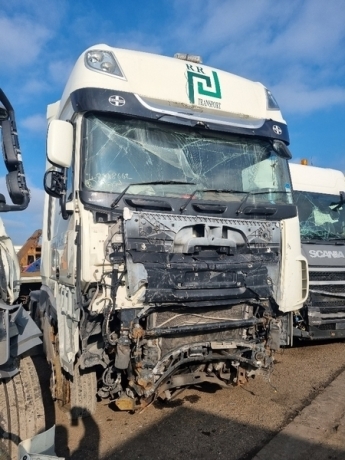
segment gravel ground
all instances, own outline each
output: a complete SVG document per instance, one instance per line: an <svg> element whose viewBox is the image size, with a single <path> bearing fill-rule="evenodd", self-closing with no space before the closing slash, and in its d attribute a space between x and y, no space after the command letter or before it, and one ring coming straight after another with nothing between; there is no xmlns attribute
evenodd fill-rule
<svg viewBox="0 0 345 460"><path fill-rule="evenodd" d="M174 400L167 404L157 402L147 408L141 414L132 414L118 411L104 403L99 403L95 416L76 422L71 422L65 414L51 404L49 413L50 423L56 417L56 453L68 459L98 459L102 460L115 459L167 460L174 459L212 459L242 460L251 459L280 430L290 421L345 368L345 341L341 342L303 346L291 349L287 349L276 355L276 362L274 371L269 382L259 377L250 381L246 386L221 389L216 386L208 385L183 390Z"/></svg>
<svg viewBox="0 0 345 460"><path fill-rule="evenodd" d="M345 460L345 370L322 391L300 413L267 444L256 455L253 460L304 460L309 457L315 460Z"/></svg>

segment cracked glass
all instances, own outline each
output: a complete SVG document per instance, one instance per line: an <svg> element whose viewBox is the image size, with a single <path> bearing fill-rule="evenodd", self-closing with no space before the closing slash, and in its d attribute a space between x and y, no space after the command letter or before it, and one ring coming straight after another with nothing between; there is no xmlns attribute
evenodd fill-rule
<svg viewBox="0 0 345 460"><path fill-rule="evenodd" d="M300 223L301 240L312 240L331 241L345 238L345 203L342 203L339 195L333 195L301 191L294 191L294 200L298 208Z"/></svg>
<svg viewBox="0 0 345 460"><path fill-rule="evenodd" d="M133 185L127 193L135 194L174 197L194 193L197 189L199 196L209 199L229 200L229 193L213 193L217 191L233 190L237 192L233 199L242 200L241 192L265 192L256 196L256 201L273 201L279 203L291 202L288 196L291 189L287 162L275 154L270 142L253 138L240 137L202 129L198 130L183 126L88 113L85 117L85 125L83 143L82 187L86 190L111 193L119 193L132 183L144 185ZM144 184L153 181L179 181L187 184Z"/></svg>

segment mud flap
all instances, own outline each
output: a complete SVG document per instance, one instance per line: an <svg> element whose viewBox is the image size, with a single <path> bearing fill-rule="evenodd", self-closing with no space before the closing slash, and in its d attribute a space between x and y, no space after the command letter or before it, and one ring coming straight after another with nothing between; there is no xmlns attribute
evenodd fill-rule
<svg viewBox="0 0 345 460"><path fill-rule="evenodd" d="M41 344L42 342L40 338L42 333L28 312L20 305L13 305L9 306L0 301L0 366L5 366L5 364L9 364L10 358L15 358L20 356L32 348ZM0 373L0 377L11 377L11 374L7 375ZM17 309L13 311L16 307Z"/></svg>
<svg viewBox="0 0 345 460"><path fill-rule="evenodd" d="M10 338L9 329L9 312L10 311L6 310L5 311L1 310L0 313L0 366L6 364L9 359L9 352L10 348L9 343L10 341L9 336Z"/></svg>
<svg viewBox="0 0 345 460"><path fill-rule="evenodd" d="M64 460L64 458L55 456L55 452L55 425L50 429L31 438L25 440L18 444L18 460Z"/></svg>
<svg viewBox="0 0 345 460"><path fill-rule="evenodd" d="M29 350L38 345L42 343L40 337L42 333L29 314L21 305L15 313L11 315L11 323L15 323L15 326L17 330L17 334L11 341L11 352L10 352L13 357L20 356Z"/></svg>

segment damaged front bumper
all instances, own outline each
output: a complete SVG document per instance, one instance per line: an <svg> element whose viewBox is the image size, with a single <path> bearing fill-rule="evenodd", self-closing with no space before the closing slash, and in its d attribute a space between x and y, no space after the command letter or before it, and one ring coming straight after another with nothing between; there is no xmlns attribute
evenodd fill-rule
<svg viewBox="0 0 345 460"><path fill-rule="evenodd" d="M205 216L170 214L124 210L124 214L109 229L105 249L106 258L113 267L108 276L108 295L103 297L106 304L99 328L90 325L97 316L88 313L90 331L102 330L102 339L98 347L95 338L81 355L81 369L97 364L103 365L104 369L98 394L102 398L111 398L120 409L130 410L147 405L158 396L169 397L173 389L203 382L213 382L224 386L243 383L256 374L271 372L273 360L273 351L279 347L279 321L275 319L277 307L274 301L274 287L278 284L280 265L281 229L278 221L244 220ZM85 302L89 306L93 301L96 289ZM86 327L83 333L88 338L88 332Z"/></svg>

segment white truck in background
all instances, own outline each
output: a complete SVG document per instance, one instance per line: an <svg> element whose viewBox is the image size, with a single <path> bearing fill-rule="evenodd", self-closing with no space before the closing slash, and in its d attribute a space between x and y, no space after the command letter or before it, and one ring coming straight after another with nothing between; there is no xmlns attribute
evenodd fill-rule
<svg viewBox="0 0 345 460"><path fill-rule="evenodd" d="M309 281L309 295L303 308L294 313L294 325L293 334L295 338L314 340L334 339L345 338L345 178L342 172L334 169L322 168L307 165L290 163L290 169L293 187L294 201L298 208L302 248L302 252L308 261Z"/></svg>
<svg viewBox="0 0 345 460"><path fill-rule="evenodd" d="M77 60L60 101L48 106L47 163L44 182L46 192L42 239L42 289L32 294L32 307L41 315L45 350L53 372L52 392L59 405L76 417L93 414L97 397L113 400L119 409L132 411L145 406L159 396L169 399L176 388L204 382L213 382L223 386L242 383L259 373L271 373L275 351L282 345L291 345L285 319L286 313L301 309L308 294L306 259L302 256L297 211L292 199L288 162L290 158L288 130L275 99L263 85L202 64L198 58L180 54L173 58L114 48L102 44L89 48Z"/></svg>
<svg viewBox="0 0 345 460"><path fill-rule="evenodd" d="M31 357L26 354L33 348L42 343L40 338L41 332L32 318L19 301L20 296L21 276L19 262L13 244L5 229L2 219L0 217L0 456L1 460L17 460L18 458L43 459L48 457L35 455L45 452L53 453L54 445L54 427L45 433L45 414L40 384L36 369ZM4 194L0 193L0 213L4 213L25 210L30 202L30 195L26 182L13 108L4 92L0 88L0 131L4 162L7 169L6 182L9 196L13 204L7 204Z"/></svg>

